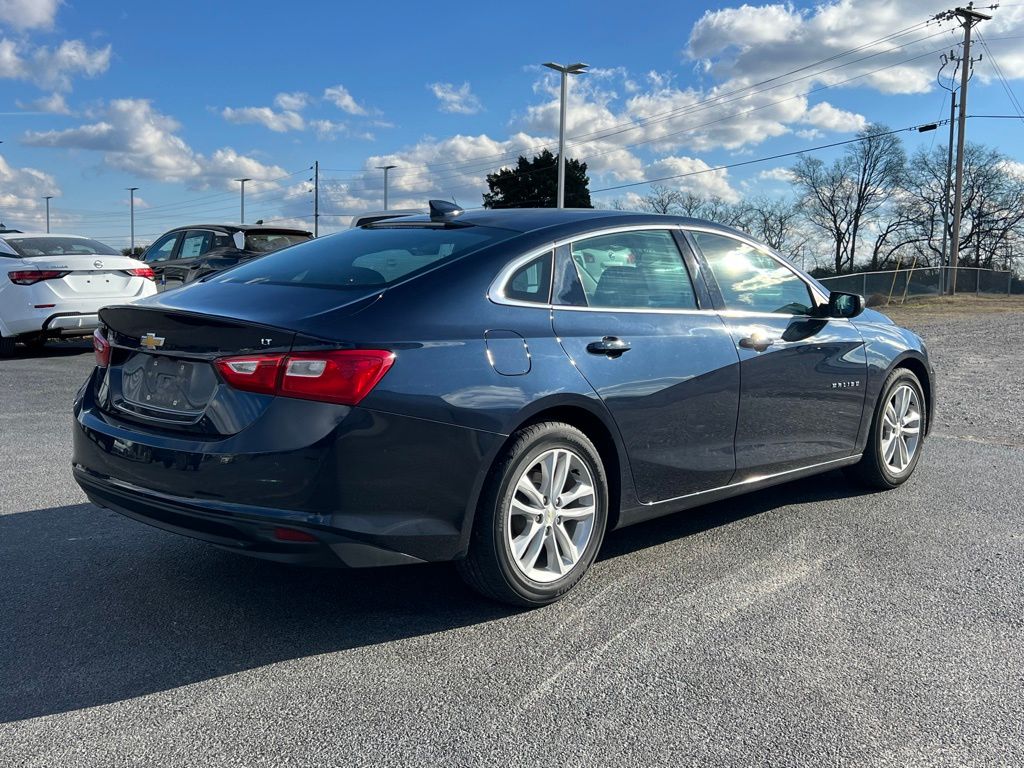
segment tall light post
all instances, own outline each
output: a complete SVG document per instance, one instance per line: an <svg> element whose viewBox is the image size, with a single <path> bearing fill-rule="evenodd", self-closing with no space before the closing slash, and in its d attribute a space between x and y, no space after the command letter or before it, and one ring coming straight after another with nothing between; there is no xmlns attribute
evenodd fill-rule
<svg viewBox="0 0 1024 768"><path fill-rule="evenodd" d="M383 206L385 211L388 210L388 174L390 170L396 168L396 165L375 166L376 168L384 171L384 195L383 199L384 201Z"/></svg>
<svg viewBox="0 0 1024 768"><path fill-rule="evenodd" d="M240 223L244 225L244 197L245 183L252 180L251 178L241 178L234 181L240 182Z"/></svg>
<svg viewBox="0 0 1024 768"><path fill-rule="evenodd" d="M589 65L582 63L577 63L565 66L552 62L546 62L544 66L560 73L561 77L560 117L559 134L558 167L557 208L564 208L565 186L565 141L566 119L568 84L568 75L582 75Z"/></svg>
<svg viewBox="0 0 1024 768"><path fill-rule="evenodd" d="M137 187L126 188L130 193L130 253L133 257L135 254L134 211L134 192L140 189Z"/></svg>
<svg viewBox="0 0 1024 768"><path fill-rule="evenodd" d="M55 196L49 195L44 197L46 208L46 233L49 234L50 232L50 201Z"/></svg>

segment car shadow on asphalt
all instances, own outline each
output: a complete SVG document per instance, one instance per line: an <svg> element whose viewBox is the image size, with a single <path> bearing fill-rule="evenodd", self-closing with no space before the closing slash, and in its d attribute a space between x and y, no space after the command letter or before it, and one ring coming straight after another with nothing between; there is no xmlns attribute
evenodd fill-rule
<svg viewBox="0 0 1024 768"><path fill-rule="evenodd" d="M34 347L22 344L15 346L14 352L9 359L36 359L74 357L91 353L93 349L91 339L71 339L69 340L51 340L41 347Z"/></svg>
<svg viewBox="0 0 1024 768"><path fill-rule="evenodd" d="M141 525L88 503L0 516L0 723L101 705L168 690L281 661L430 634L505 618L518 611L480 598L463 585L449 564L363 570L304 569L253 560ZM601 559L618 557L790 504L854 496L859 492L836 473L722 502L615 532L607 537Z"/></svg>

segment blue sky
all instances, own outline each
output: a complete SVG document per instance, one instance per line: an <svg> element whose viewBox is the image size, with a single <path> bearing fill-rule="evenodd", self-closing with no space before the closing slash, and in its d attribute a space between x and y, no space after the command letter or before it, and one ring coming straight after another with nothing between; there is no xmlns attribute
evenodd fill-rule
<svg viewBox="0 0 1024 768"><path fill-rule="evenodd" d="M568 151L591 166L591 189L636 184L594 197L599 202L647 191L642 182L847 139L869 121L901 128L945 117L949 103L934 81L939 51L960 39L955 24L921 24L946 6L925 1L842 0L822 5L526 2L469 6L410 3L375 4L234 2L115 3L48 0L0 0L0 221L23 228L42 228L43 195L53 194L53 229L81 232L124 246L128 237L126 186L138 186L137 240L147 242L167 228L200 220L238 220L237 177L248 176L246 216L310 226L309 165L321 161L321 231L344 226L347 213L381 207L380 164L393 163L391 205L421 205L429 196L453 197L465 206L479 206L484 177L523 150L538 150L557 137L557 84L541 61L587 61L594 71L573 81L568 135L580 137ZM1009 4L980 28L990 47L972 82L970 113L1011 115L1013 107L988 60L995 59L1013 90L1024 93L1024 4ZM787 194L786 159L677 178L669 184L730 199L751 194ZM995 145L1020 162L1022 120L976 120L969 124L969 137ZM903 134L908 150L945 140L940 132Z"/></svg>

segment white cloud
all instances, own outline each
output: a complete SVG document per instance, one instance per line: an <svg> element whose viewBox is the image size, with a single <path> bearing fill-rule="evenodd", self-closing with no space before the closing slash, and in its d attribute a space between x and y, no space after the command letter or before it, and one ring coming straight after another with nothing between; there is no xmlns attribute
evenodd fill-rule
<svg viewBox="0 0 1024 768"><path fill-rule="evenodd" d="M16 103L18 107L27 110L52 114L66 115L70 115L71 111L67 104L64 96L58 92L54 92L50 96L41 98L33 101L24 103L19 100Z"/></svg>
<svg viewBox="0 0 1024 768"><path fill-rule="evenodd" d="M275 105L283 110L290 111L301 111L309 104L310 100L309 94L302 92L283 92L277 94L274 101Z"/></svg>
<svg viewBox="0 0 1024 768"><path fill-rule="evenodd" d="M344 86L339 84L324 90L323 98L349 114L361 116L367 114L367 110L363 106L359 105L349 92Z"/></svg>
<svg viewBox="0 0 1024 768"><path fill-rule="evenodd" d="M791 169L787 167L778 167L760 171L756 177L761 180L776 182L784 182L788 183L792 181L794 177Z"/></svg>
<svg viewBox="0 0 1024 768"><path fill-rule="evenodd" d="M62 4L62 0L0 0L0 24L17 30L36 29L48 29L52 28L58 8Z"/></svg>
<svg viewBox="0 0 1024 768"><path fill-rule="evenodd" d="M660 183L705 197L717 197L729 202L737 202L741 196L729 183L727 169L710 170L712 166L698 158L674 156L661 158L647 169L647 178L655 179L686 174L683 178L670 179Z"/></svg>
<svg viewBox="0 0 1024 768"><path fill-rule="evenodd" d="M470 84L466 81L460 86L456 86L451 83L437 82L427 85L439 102L438 111L459 114L475 114L482 110L482 106L478 97L471 92Z"/></svg>
<svg viewBox="0 0 1024 768"><path fill-rule="evenodd" d="M866 128L868 124L867 119L862 115L837 108L826 102L821 102L808 110L805 116L799 121L824 130L839 132L853 132L860 131Z"/></svg>
<svg viewBox="0 0 1024 768"><path fill-rule="evenodd" d="M0 40L0 78L21 80L33 83L39 87L61 91L70 91L73 77L78 76L93 77L106 71L109 67L112 49L110 45L101 48L91 49L80 40L66 40L55 48L43 46L32 49L25 43L4 38Z"/></svg>
<svg viewBox="0 0 1024 768"><path fill-rule="evenodd" d="M26 133L22 142L28 146L87 150L101 152L104 165L141 177L168 182L180 182L199 189L213 186L228 189L234 188L232 179L239 176L253 177L255 188L267 180L287 175L279 166L265 164L227 148L218 149L210 157L196 152L178 134L181 125L173 118L155 110L150 101L141 99L118 99L110 102L101 110L98 121L69 129Z"/></svg>
<svg viewBox="0 0 1024 768"><path fill-rule="evenodd" d="M27 167L17 168L10 166L4 156L0 154L0 221L9 226L17 224L18 228L41 229L45 224L45 204L42 198L46 195L60 195L61 191L54 177L39 170Z"/></svg>
<svg viewBox="0 0 1024 768"><path fill-rule="evenodd" d="M222 110L222 115L225 120L236 124L249 123L261 124L268 129L275 132L285 132L293 130L303 130L305 126L305 121L299 113L289 110L276 112L269 107L249 107L235 108L227 107Z"/></svg>

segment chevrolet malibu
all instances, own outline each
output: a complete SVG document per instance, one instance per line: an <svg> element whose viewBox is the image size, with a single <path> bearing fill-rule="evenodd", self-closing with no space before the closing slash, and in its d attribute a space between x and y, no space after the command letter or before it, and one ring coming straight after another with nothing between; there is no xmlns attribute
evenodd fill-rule
<svg viewBox="0 0 1024 768"><path fill-rule="evenodd" d="M587 210L504 210L467 212L434 200L427 215L381 220L296 246L136 304L104 308L94 339L96 366L75 399L73 475L93 502L138 520L237 552L290 563L371 566L453 560L468 583L487 596L526 607L552 603L578 583L592 563L607 531L838 467L870 486L890 489L908 480L920 459L934 401L933 372L921 339L869 308L858 295L829 292L769 249L733 229L687 218ZM594 253L629 253L630 259L586 258Z"/></svg>

